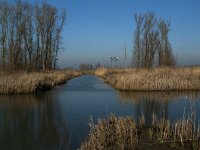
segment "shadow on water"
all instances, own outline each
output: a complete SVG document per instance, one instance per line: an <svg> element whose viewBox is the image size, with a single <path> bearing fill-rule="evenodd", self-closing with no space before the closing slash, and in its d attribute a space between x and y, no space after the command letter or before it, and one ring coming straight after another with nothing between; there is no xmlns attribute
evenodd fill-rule
<svg viewBox="0 0 200 150"><path fill-rule="evenodd" d="M183 115L184 111L186 111L186 115L190 115L190 112L194 110L197 114L199 111L199 92L197 91L162 91L142 92L118 91L117 94L119 97L121 103L128 103L134 105L135 117L137 121L143 116L144 116L147 125L151 125L152 118L154 115L159 118L169 119L169 120L173 121L179 119L184 116Z"/></svg>
<svg viewBox="0 0 200 150"><path fill-rule="evenodd" d="M40 94L38 95L24 95L0 96L0 149L46 149L48 144L48 149L67 149L68 144L67 143L69 140L68 130L64 124L63 125L62 119L59 114L59 109L57 101L53 100L53 95L48 95Z"/></svg>
<svg viewBox="0 0 200 150"><path fill-rule="evenodd" d="M116 91L110 86L106 84L100 79L94 76L88 76L79 77L71 80L66 84L58 87L50 91L33 95L0 95L0 149L13 149L17 150L36 149L60 150L65 149L77 149L88 134L89 130L88 122L91 115L95 123L96 123L99 118L107 118L111 112L118 116L133 116L136 120L144 114L147 123L149 123L153 114L155 114L158 118L164 116L172 121L183 118L184 107L186 116L190 111L192 106L196 108L197 119L200 119L200 100L198 92L122 92Z"/></svg>

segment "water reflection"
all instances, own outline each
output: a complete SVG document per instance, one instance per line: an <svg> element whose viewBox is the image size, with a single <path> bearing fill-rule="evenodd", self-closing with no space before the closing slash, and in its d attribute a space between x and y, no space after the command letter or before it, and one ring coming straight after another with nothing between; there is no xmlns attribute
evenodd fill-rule
<svg viewBox="0 0 200 150"><path fill-rule="evenodd" d="M185 106L186 108L187 106L187 111L189 114L189 106L192 107L194 103L194 100L199 98L199 92L195 91L191 92L183 91L174 92L176 91L166 92L162 91L146 92L134 92L122 91L118 91L117 94L119 97L121 102L124 103L132 103L134 107L136 120L137 120L143 116L145 117L145 122L146 120L147 125L151 124L153 114L154 115L155 115L159 118L169 119L181 117L174 115L176 114L172 114L171 109L171 104L175 102L176 101L178 101L177 105L180 105L178 108L180 110L176 110L180 112L185 110ZM180 106L183 102L180 101L184 101L186 100L191 103L189 105L185 105L184 107Z"/></svg>
<svg viewBox="0 0 200 150"><path fill-rule="evenodd" d="M67 149L67 141L69 141L68 130L63 123L59 113L58 101L56 101L52 95L39 94L37 95L26 95L0 96L0 149L47 149L45 148L52 149Z"/></svg>
<svg viewBox="0 0 200 150"><path fill-rule="evenodd" d="M163 116L172 120L182 118L184 108L186 108L186 115L190 110L192 102L197 109L197 119L200 120L200 100L198 92L118 92L98 78L94 76L83 76L71 80L65 85L59 86L52 90L47 92L34 95L0 95L0 149L13 149L17 150L30 149L42 149L54 150L71 149L73 150L78 148L80 144L88 134L89 130L88 122L89 120L89 116L92 116L95 124L99 118L107 118L110 113L114 113L118 116L133 116L137 120L141 115L145 115L146 122L150 122L153 113L159 117Z"/></svg>

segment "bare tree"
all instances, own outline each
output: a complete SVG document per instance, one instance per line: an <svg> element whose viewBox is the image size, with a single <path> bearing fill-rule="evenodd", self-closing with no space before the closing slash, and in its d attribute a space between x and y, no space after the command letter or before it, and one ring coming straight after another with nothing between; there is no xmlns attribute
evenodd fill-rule
<svg viewBox="0 0 200 150"><path fill-rule="evenodd" d="M143 15L139 14L135 14L136 29L134 35L134 46L133 57L133 61L136 66L137 67L141 67L148 68L152 67L156 65L156 57L154 56L158 55L158 65L166 65L170 66L175 64L175 59L172 53L171 45L170 44L168 38L169 29L170 25L169 23L164 21L165 20L158 20L153 12L149 12Z"/></svg>
<svg viewBox="0 0 200 150"><path fill-rule="evenodd" d="M8 21L10 10L8 4L6 1L3 1L0 5L0 30L1 28L0 35L0 41L1 57L1 63L3 67L5 67L6 61L7 44L8 40L8 25L9 19Z"/></svg>
<svg viewBox="0 0 200 150"><path fill-rule="evenodd" d="M141 67L141 66L143 62L142 58L143 54L142 43L141 44L142 37L141 37L143 33L144 27L144 16L143 16L139 14L135 14L135 15L136 29L134 35L134 45L133 60L133 65L136 65L137 67Z"/></svg>
<svg viewBox="0 0 200 150"><path fill-rule="evenodd" d="M58 53L60 49L61 41L61 35L64 23L66 18L66 14L64 10L60 12L57 8L45 2L40 5L36 3L35 5L25 2L18 0L14 3L10 3L5 0L0 3L0 63L3 68L7 65L12 69L26 68L29 69L51 69L56 67Z"/></svg>
<svg viewBox="0 0 200 150"><path fill-rule="evenodd" d="M24 24L24 30L23 34L24 42L25 51L26 51L24 55L25 59L25 64L28 63L27 65L28 68L32 68L33 67L32 64L32 57L34 50L33 40L34 40L33 34L34 30L33 23L33 8L30 4L26 3L25 6L25 10L23 11L26 11L24 20L25 21ZM28 62L27 61L28 58Z"/></svg>
<svg viewBox="0 0 200 150"><path fill-rule="evenodd" d="M172 52L171 44L169 42L168 34L170 30L170 22L168 21L166 21L162 19L161 18L158 24L158 25L160 32L161 37L160 38L161 43L158 51L158 65L161 66L174 66L176 62L175 63L175 58Z"/></svg>
<svg viewBox="0 0 200 150"><path fill-rule="evenodd" d="M56 67L58 51L60 48L61 32L66 18L66 14L64 10L63 11L59 16L57 13L57 9L53 7L45 2L44 2L41 8L36 7L36 11L37 29L38 31L36 32L39 32L37 36L38 40L41 40L41 43L39 42L41 46L41 56L42 66L43 70L52 68L53 65L54 69Z"/></svg>
<svg viewBox="0 0 200 150"><path fill-rule="evenodd" d="M54 54L55 52L53 59L53 63L54 69L56 68L57 60L58 60L57 55L58 57L58 52L60 49L61 39L61 37L62 39L61 34L66 18L66 12L67 11L63 10L58 18L59 21L56 26L54 41L53 44L54 42L53 47L54 50L55 48Z"/></svg>
<svg viewBox="0 0 200 150"><path fill-rule="evenodd" d="M144 15L145 19L144 28L144 39L143 37L144 43L144 61L142 65L143 67L148 68L153 66L155 54L157 49L159 45L159 39L158 41L159 33L158 29L156 25L156 21L155 14L151 12L150 12Z"/></svg>

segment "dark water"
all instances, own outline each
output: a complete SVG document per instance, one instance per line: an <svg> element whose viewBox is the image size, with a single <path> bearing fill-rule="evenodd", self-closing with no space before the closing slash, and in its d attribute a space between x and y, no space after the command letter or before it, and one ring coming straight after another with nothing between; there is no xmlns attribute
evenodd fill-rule
<svg viewBox="0 0 200 150"><path fill-rule="evenodd" d="M96 123L98 118L106 118L112 112L119 116L125 116L129 115L134 117L137 121L139 116L144 115L147 123L150 122L152 115L154 114L158 117L164 117L170 119L172 122L183 117L183 113L185 109L185 116L190 114L191 109L196 110L196 114L197 120L200 119L200 97L198 92L122 92L116 91L108 85L104 84L102 80L94 76L85 76L77 78L71 80L65 85L57 87L51 91L34 95L14 95L10 96L2 95L0 97L0 149L7 149L5 150L13 149L17 150L38 149L58 150L65 149L77 149L89 132L88 122L91 115Z"/></svg>

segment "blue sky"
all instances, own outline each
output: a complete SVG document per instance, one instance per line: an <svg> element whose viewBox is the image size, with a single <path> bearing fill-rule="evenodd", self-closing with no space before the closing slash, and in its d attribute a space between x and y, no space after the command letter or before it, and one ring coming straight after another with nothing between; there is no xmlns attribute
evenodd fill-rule
<svg viewBox="0 0 200 150"><path fill-rule="evenodd" d="M155 12L159 16L171 20L171 25L170 40L174 52L178 59L178 64L200 64L200 0L47 0L52 4L58 6L56 7L66 9L67 15L67 19L63 34L63 48L66 49L59 54L59 65L62 67L78 67L82 63L100 63L105 65L110 63L110 56L118 56L122 64L124 59L123 57L124 53L123 51L124 43L126 43L129 60L131 59L133 43L133 35L135 27L134 16L135 13L142 13L151 11Z"/></svg>

